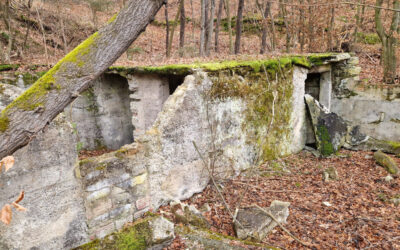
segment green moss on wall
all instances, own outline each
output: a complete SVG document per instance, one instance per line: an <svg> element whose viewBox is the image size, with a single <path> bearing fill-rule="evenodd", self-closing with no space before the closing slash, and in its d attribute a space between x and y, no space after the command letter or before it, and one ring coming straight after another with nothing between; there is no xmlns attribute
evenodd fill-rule
<svg viewBox="0 0 400 250"><path fill-rule="evenodd" d="M213 83L209 94L212 99L217 99L222 100L230 98L239 98L246 102L245 121L243 125L243 129L248 135L249 140L248 143L254 144L258 144L261 150L259 160L264 161L273 159L287 152L286 138L288 138L291 128L289 127L292 108L292 103L291 99L293 91L292 77L293 71L293 61L287 57L279 60L259 61L249 63L244 66L236 67L210 73Z"/></svg>
<svg viewBox="0 0 400 250"><path fill-rule="evenodd" d="M335 153L334 147L330 141L330 136L327 128L323 125L319 125L317 129L317 135L319 139L319 140L316 141L318 142L320 147L320 151L323 156L328 156L334 153Z"/></svg>
<svg viewBox="0 0 400 250"><path fill-rule="evenodd" d="M3 115L2 113L0 116L0 130L1 132L5 132L7 129L9 125L9 121L10 122L8 117Z"/></svg>
<svg viewBox="0 0 400 250"><path fill-rule="evenodd" d="M1 64L0 67L0 72L5 71L16 70L20 67L19 66L18 64Z"/></svg>
<svg viewBox="0 0 400 250"><path fill-rule="evenodd" d="M151 238L152 232L148 222L153 218L151 217L142 219L135 222L130 226L118 232L110 234L103 239L97 239L93 241L76 248L76 250L95 250L110 249L129 250L133 249L144 250L151 242Z"/></svg>
<svg viewBox="0 0 400 250"><path fill-rule="evenodd" d="M109 72L117 73L124 76L137 73L148 74L171 75L187 75L193 73L193 69L201 69L208 72L214 72L226 70L236 70L243 68L256 72L260 72L264 66L272 73L280 68L284 68L289 65L290 66L295 65L307 68L311 68L313 66L318 66L322 65L327 61L332 59L337 55L332 53L325 53L323 54L314 54L306 56L299 55L276 58L261 60L235 61L220 61L205 63L181 64L176 64L160 66L154 66L129 68L120 66L110 67Z"/></svg>

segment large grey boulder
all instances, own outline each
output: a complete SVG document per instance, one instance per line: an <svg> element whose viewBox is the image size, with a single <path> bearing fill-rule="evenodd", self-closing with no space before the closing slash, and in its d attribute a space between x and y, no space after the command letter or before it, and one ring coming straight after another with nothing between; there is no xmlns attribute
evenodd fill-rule
<svg viewBox="0 0 400 250"><path fill-rule="evenodd" d="M235 222L235 228L236 234L239 239L246 239L252 237L261 241L265 238L267 234L275 228L279 224L260 209L256 207L252 207L250 208L240 209L237 214ZM290 203L275 200L271 203L270 207L265 209L273 215L277 220L280 224L285 224L288 216L289 216L289 209Z"/></svg>
<svg viewBox="0 0 400 250"><path fill-rule="evenodd" d="M346 122L340 117L336 114L331 112L325 107L316 100L310 95L306 94L305 98L312 121L313 128L317 144L317 147L320 152L322 156L328 156L338 151L344 144L346 140L346 136L348 132L348 126Z"/></svg>

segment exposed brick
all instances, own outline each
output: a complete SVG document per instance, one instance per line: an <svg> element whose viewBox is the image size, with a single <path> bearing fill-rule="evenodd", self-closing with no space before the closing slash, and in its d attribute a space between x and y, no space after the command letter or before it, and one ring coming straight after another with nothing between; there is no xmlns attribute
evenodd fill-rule
<svg viewBox="0 0 400 250"><path fill-rule="evenodd" d="M106 225L102 227L97 230L96 230L95 234L97 238L103 238L107 235L113 232L114 230L115 232L115 227L113 222L110 222L112 223Z"/></svg>
<svg viewBox="0 0 400 250"><path fill-rule="evenodd" d="M143 198L139 199L136 202L136 206L137 210L142 210L144 209L150 205L150 202L148 197Z"/></svg>

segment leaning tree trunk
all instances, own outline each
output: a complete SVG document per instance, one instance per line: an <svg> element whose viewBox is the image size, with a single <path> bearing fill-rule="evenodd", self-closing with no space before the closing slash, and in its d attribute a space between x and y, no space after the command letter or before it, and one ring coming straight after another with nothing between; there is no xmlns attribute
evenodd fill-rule
<svg viewBox="0 0 400 250"><path fill-rule="evenodd" d="M28 143L36 134L44 128L69 104L78 97L80 93L88 88L93 81L97 78L114 62L120 57L151 21L164 2L163 0L130 0L117 16L109 21L107 25L91 36L77 47L60 61L32 86L3 110L0 116L0 159L11 154Z"/></svg>

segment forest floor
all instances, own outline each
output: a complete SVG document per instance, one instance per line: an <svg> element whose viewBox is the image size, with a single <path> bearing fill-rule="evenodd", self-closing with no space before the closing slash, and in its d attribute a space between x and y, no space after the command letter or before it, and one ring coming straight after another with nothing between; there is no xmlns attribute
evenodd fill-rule
<svg viewBox="0 0 400 250"><path fill-rule="evenodd" d="M313 249L400 249L400 210L389 200L394 197L400 198L400 178L396 177L390 183L383 180L387 173L384 169L376 164L372 152L358 152L342 150L339 155L328 158L317 158L307 151L278 160L272 161L230 180L218 182L225 200L233 211L238 207L248 207L254 204L267 208L273 200L290 202L290 214L284 226L294 235L304 242L311 244ZM206 203L212 208L203 214L211 225L211 230L229 236L235 236L232 219L223 203L214 186L210 185L202 192L183 203L195 205L200 210ZM305 248L292 238L280 228L276 227L264 240L263 243L285 249L302 249ZM339 179L335 181L324 182L322 176L323 170L329 167L336 167ZM177 237L168 249L185 249L185 237ZM169 205L161 208L162 214L173 220ZM396 158L397 163L400 164L400 159Z"/></svg>
<svg viewBox="0 0 400 250"><path fill-rule="evenodd" d="M200 15L199 1L191 1L186 8L186 16L188 20L185 33L185 45L183 49L179 49L179 27L177 27L172 46L172 55L169 59L165 55L165 39L166 34L164 8L158 12L155 19L131 46L113 65L127 66L132 67L137 66L158 65L229 60L251 60L285 55L285 30L283 26L276 25L277 46L275 51L269 51L263 55L259 55L261 30L259 26L255 27L252 31L243 33L241 44L241 55L233 55L229 54L229 38L227 30L221 25L220 32L220 48L218 53L213 51L209 57L199 57L199 50L200 30L198 22ZM42 65L34 67L38 70L43 71L48 69L64 56L66 51L69 51L96 30L92 22L92 16L89 8L84 2L66 1L64 5L59 6L42 1L35 2L31 14L23 13L35 20L39 19L36 14L40 13L42 20L48 27L45 38L37 28L31 30L27 45L22 56L13 55L11 63L22 64L20 71L29 70L33 65ZM360 59L361 72L360 77L362 84L382 85L382 67L380 63L380 55L381 45L375 34L373 9L367 9L361 34L376 38L370 43L361 37L353 46L352 50ZM355 8L346 6L338 6L336 17L334 44L346 43L353 36ZM309 50L306 45L304 52L326 52L326 31L316 28L319 33L315 38L314 50ZM121 8L115 3L105 12L98 12L99 27ZM23 37L27 29L24 23L15 21L14 25L17 29L17 47L22 47ZM65 24L65 33L69 45L67 49L63 49L59 24L59 19L63 19ZM174 20L178 7L178 0L170 0L169 5L169 19ZM292 54L301 54L297 40L291 50ZM246 7L246 15L254 15L252 7L250 1ZM278 5L272 4L272 11L277 13ZM47 41L46 53L43 44L44 37ZM324 22L322 15L317 17L320 23ZM232 1L232 9L236 9L236 1ZM4 30L3 25L0 21L0 30ZM400 50L396 50L399 58L400 58ZM183 52L183 57L179 56L180 52ZM5 42L0 39L0 45ZM368 4L375 1L368 0ZM38 11L34 11L37 7ZM225 14L221 17L225 18Z"/></svg>

